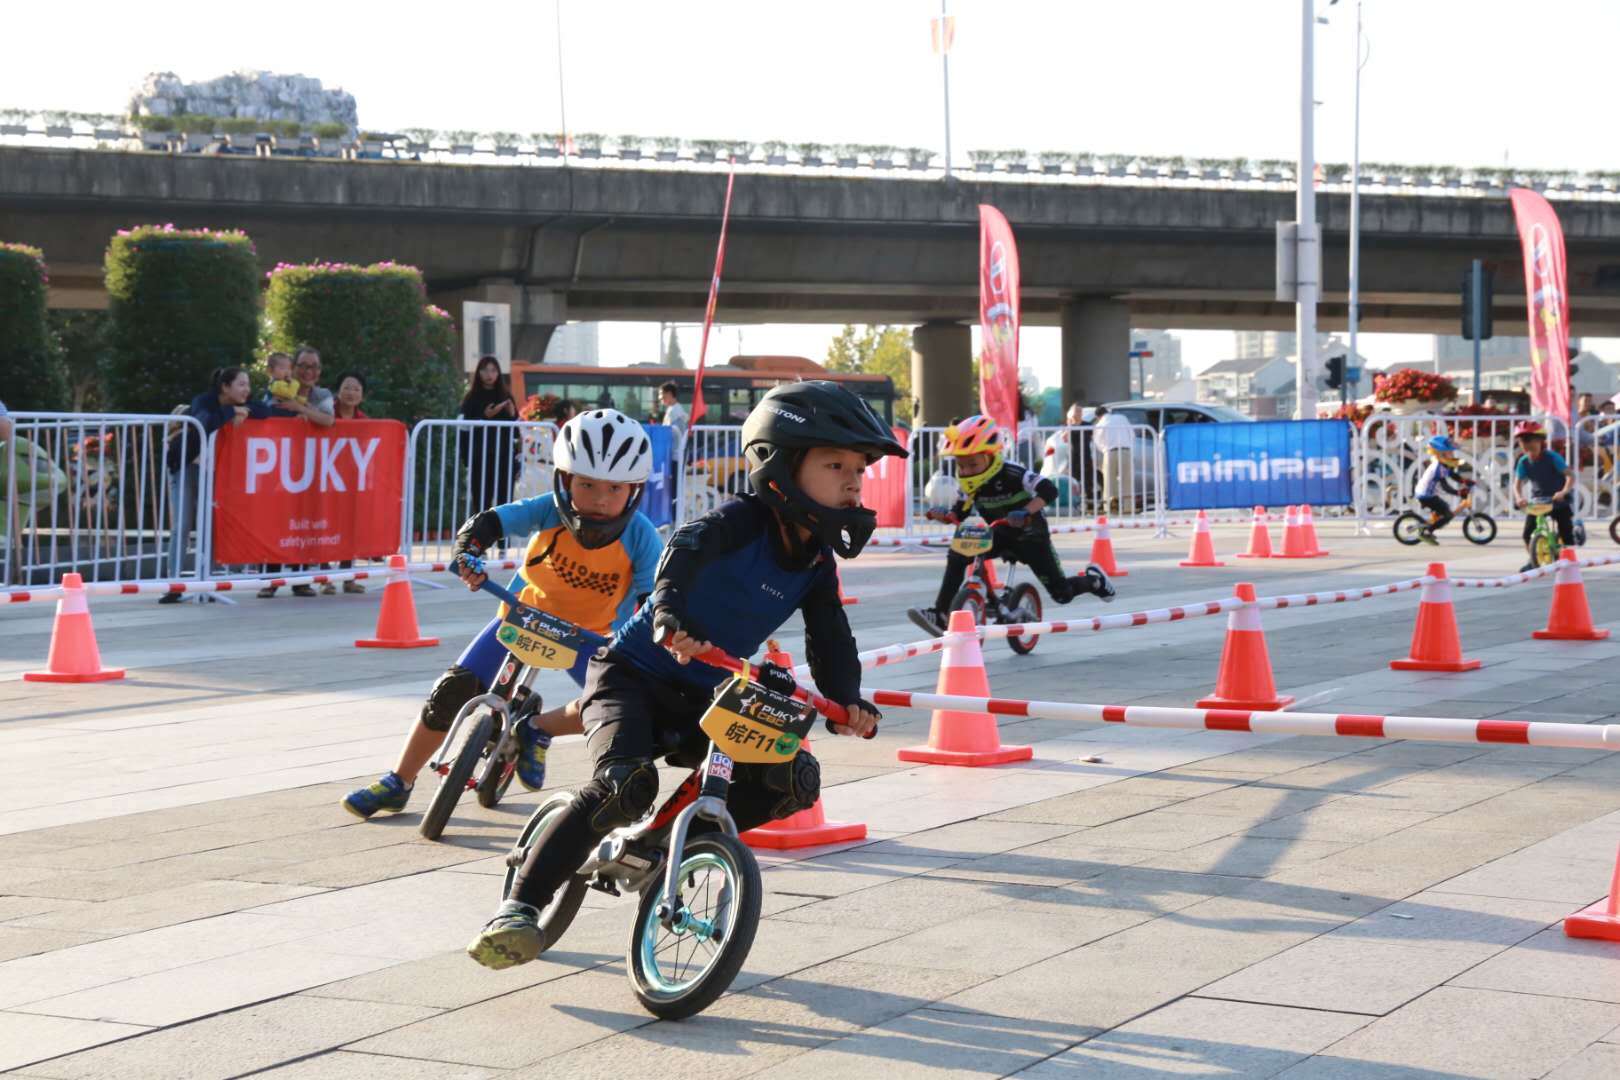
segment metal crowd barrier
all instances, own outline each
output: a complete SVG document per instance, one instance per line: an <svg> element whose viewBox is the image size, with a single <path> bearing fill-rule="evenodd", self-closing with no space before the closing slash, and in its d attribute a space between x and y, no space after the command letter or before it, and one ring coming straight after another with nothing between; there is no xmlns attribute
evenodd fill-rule
<svg viewBox="0 0 1620 1080"><path fill-rule="evenodd" d="M747 466L742 451L740 426L697 425L688 429L677 452L681 463L676 478L676 503L674 517L678 524L710 512L731 496L749 491Z"/></svg>
<svg viewBox="0 0 1620 1080"><path fill-rule="evenodd" d="M421 420L411 429L407 454L405 494L400 550L410 562L448 559L458 527L474 513L503 503L551 492L553 445L558 428L551 422L438 420ZM514 538L509 544L521 550L523 538Z"/></svg>
<svg viewBox="0 0 1620 1080"><path fill-rule="evenodd" d="M1355 436L1353 490L1358 519L1390 519L1416 505L1415 488L1429 460L1425 450L1427 439L1438 434L1450 434L1459 447L1462 459L1473 466L1477 483L1473 496L1475 508L1499 517L1513 514L1513 471L1519 455L1513 439L1514 426L1525 421L1538 421L1560 439L1565 425L1552 423L1547 416L1517 415L1457 416L1374 414ZM1597 502L1590 492L1577 491L1577 514L1583 514Z"/></svg>
<svg viewBox="0 0 1620 1080"><path fill-rule="evenodd" d="M0 580L9 586L55 583L64 572L77 571L88 581L116 581L207 572L206 539L197 527L198 508L207 506L211 470L201 467L211 459L201 423L188 415L35 413L13 413L13 435L0 446ZM170 473L165 454L173 439L183 439L200 455L200 465Z"/></svg>

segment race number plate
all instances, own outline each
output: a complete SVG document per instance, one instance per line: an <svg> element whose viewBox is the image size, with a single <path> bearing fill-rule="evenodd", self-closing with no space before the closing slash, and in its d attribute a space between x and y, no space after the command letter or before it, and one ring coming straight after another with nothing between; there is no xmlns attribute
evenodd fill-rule
<svg viewBox="0 0 1620 1080"><path fill-rule="evenodd" d="M699 726L721 751L740 763L774 763L793 758L812 726L815 712L808 705L769 690L757 683L738 676L727 685L703 716Z"/></svg>
<svg viewBox="0 0 1620 1080"><path fill-rule="evenodd" d="M988 525L978 524L963 524L957 528L951 542L951 550L960 555L970 558L982 555L991 550L993 543L992 531Z"/></svg>
<svg viewBox="0 0 1620 1080"><path fill-rule="evenodd" d="M496 633L497 640L523 663L534 668L564 670L573 667L581 651L591 648L578 628L570 623L533 607L518 605L509 609Z"/></svg>

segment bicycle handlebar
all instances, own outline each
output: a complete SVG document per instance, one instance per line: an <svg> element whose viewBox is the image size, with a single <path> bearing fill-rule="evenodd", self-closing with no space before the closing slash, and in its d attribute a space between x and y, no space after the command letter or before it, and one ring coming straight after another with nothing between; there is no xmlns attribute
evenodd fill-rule
<svg viewBox="0 0 1620 1080"><path fill-rule="evenodd" d="M835 727L848 727L848 714L844 707L804 687L797 687L791 696L795 699L809 704L825 717L828 730L836 733ZM746 673L751 679L758 676L757 668L717 648L711 648L695 658L709 665L737 673ZM519 606L521 602L511 591L487 577L478 588L513 606ZM654 644L662 646L667 631L661 628L654 633ZM483 573L481 564L474 569ZM875 730L865 738L875 736Z"/></svg>

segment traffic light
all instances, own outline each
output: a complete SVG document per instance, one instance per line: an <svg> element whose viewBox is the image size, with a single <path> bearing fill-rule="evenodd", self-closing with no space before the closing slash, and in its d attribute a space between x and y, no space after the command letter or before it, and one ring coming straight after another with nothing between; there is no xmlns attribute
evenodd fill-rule
<svg viewBox="0 0 1620 1080"><path fill-rule="evenodd" d="M1489 340L1493 335L1492 313L1493 299L1493 273L1487 267L1480 270L1480 293L1481 299L1479 340ZM1461 321L1462 338L1466 340L1474 340L1474 292L1473 269L1463 275L1461 290L1462 310Z"/></svg>
<svg viewBox="0 0 1620 1080"><path fill-rule="evenodd" d="M1346 365L1346 357L1342 355L1334 355L1328 357L1326 361L1326 386L1330 389L1341 389L1345 383Z"/></svg>

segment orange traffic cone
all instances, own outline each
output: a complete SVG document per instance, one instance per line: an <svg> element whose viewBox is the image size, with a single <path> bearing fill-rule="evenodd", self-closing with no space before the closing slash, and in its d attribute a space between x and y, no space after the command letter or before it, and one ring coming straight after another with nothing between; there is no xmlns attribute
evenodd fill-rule
<svg viewBox="0 0 1620 1080"><path fill-rule="evenodd" d="M1272 557L1281 558L1309 558L1313 557L1306 538L1298 508L1293 505L1286 508L1283 550Z"/></svg>
<svg viewBox="0 0 1620 1080"><path fill-rule="evenodd" d="M1564 926L1566 936L1620 941L1620 858L1617 859L1608 894L1606 898L1565 919Z"/></svg>
<svg viewBox="0 0 1620 1080"><path fill-rule="evenodd" d="M741 839L751 847L777 850L792 849L864 839L868 833L865 823L831 822L826 821L820 797L810 809L795 813L785 819L770 821L759 827L743 833ZM791 670L794 665L790 656L780 650L775 641L769 641L766 656L768 661ZM803 752L811 752L811 741L807 737L802 745Z"/></svg>
<svg viewBox="0 0 1620 1080"><path fill-rule="evenodd" d="M1178 564L1183 567L1223 567L1224 563L1216 560L1209 522L1205 510L1198 510L1195 527L1188 558Z"/></svg>
<svg viewBox="0 0 1620 1080"><path fill-rule="evenodd" d="M1601 640L1607 638L1611 632L1594 628L1575 549L1566 547L1561 553L1561 561L1558 565L1547 627L1533 632L1533 638L1548 640Z"/></svg>
<svg viewBox="0 0 1620 1080"><path fill-rule="evenodd" d="M1258 608L1244 605L1229 612L1228 630L1223 650L1215 694L1196 702L1197 707L1254 711L1269 711L1281 709L1294 701L1294 697L1277 694L1274 683L1265 639ZM1251 606L1257 598L1253 583L1238 583L1234 594Z"/></svg>
<svg viewBox="0 0 1620 1080"><path fill-rule="evenodd" d="M1265 509L1261 506L1255 506L1254 515L1248 549L1244 552L1238 554L1237 558L1271 558L1273 555Z"/></svg>
<svg viewBox="0 0 1620 1080"><path fill-rule="evenodd" d="M991 714L934 710L927 745L900 749L896 756L902 761L965 766L982 766L1030 759L1034 755L1032 746L1008 746L1000 743L996 719ZM988 699L990 692L972 614L963 609L951 612L936 693Z"/></svg>
<svg viewBox="0 0 1620 1080"><path fill-rule="evenodd" d="M1107 516L1099 516L1096 520L1096 532L1088 562L1097 566L1111 578L1128 576L1128 571L1116 563Z"/></svg>
<svg viewBox="0 0 1620 1080"><path fill-rule="evenodd" d="M849 606L859 604L859 598L847 596L843 591L841 579L841 574L835 562L834 566L835 576L835 581L840 601L843 606Z"/></svg>
<svg viewBox="0 0 1620 1080"><path fill-rule="evenodd" d="M420 633L404 555L391 555L388 560L389 576L383 594L375 638L355 640L356 647L398 649L437 646L440 642L438 638L424 638Z"/></svg>
<svg viewBox="0 0 1620 1080"><path fill-rule="evenodd" d="M1480 669L1481 661L1477 659L1463 659L1453 604L1451 587L1444 563L1431 563L1427 575L1438 580L1423 587L1418 614L1414 628L1408 658L1391 660L1390 667L1397 670L1459 672Z"/></svg>
<svg viewBox="0 0 1620 1080"><path fill-rule="evenodd" d="M74 683L100 681L123 678L126 670L103 668L81 575L77 573L65 573L62 579L63 594L58 602L45 671L24 672L23 680L39 682Z"/></svg>
<svg viewBox="0 0 1620 1080"><path fill-rule="evenodd" d="M1305 504L1300 507L1301 519L1301 527L1306 547L1310 557L1327 557L1330 553L1320 547L1315 529L1312 508L1309 504Z"/></svg>

